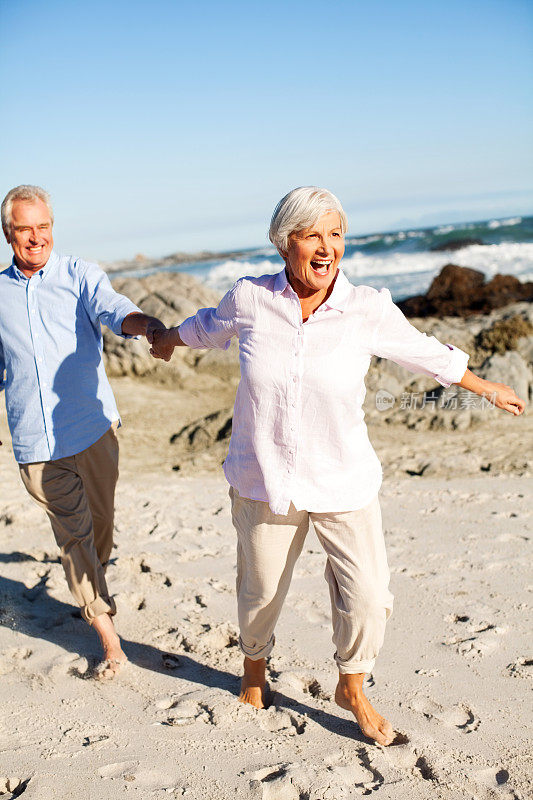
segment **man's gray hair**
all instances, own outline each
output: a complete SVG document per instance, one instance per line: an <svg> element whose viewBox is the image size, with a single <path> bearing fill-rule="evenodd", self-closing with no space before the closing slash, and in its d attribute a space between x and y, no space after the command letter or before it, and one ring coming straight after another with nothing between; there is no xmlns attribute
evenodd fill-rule
<svg viewBox="0 0 533 800"><path fill-rule="evenodd" d="M272 216L269 232L269 238L278 250L284 253L287 251L289 236L293 233L313 226L321 216L329 212L335 211L339 212L342 233L347 231L347 220L346 215L338 198L329 191L325 189L313 186L295 188L284 196L277 205Z"/></svg>
<svg viewBox="0 0 533 800"><path fill-rule="evenodd" d="M10 233L12 222L12 208L13 202L17 200L26 201L34 201L38 199L45 203L48 208L52 224L54 219L49 193L39 186L31 185L19 185L8 192L3 201L1 207L1 221L3 230L6 235Z"/></svg>

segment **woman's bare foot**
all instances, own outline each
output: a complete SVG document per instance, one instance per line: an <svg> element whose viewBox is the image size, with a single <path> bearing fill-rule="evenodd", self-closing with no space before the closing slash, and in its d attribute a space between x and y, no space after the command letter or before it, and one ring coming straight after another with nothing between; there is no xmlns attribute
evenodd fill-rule
<svg viewBox="0 0 533 800"><path fill-rule="evenodd" d="M335 694L335 701L341 707L352 712L355 716L361 730L364 735L382 745L390 745L394 738L394 732L391 724L379 714L373 707L363 693L362 688L364 674L339 674L339 680Z"/></svg>
<svg viewBox="0 0 533 800"><path fill-rule="evenodd" d="M95 674L99 679L110 679L115 677L120 671L122 667L127 661L127 657L121 647L120 639L116 633L112 619L110 615L105 613L95 617L92 622L92 626L96 631L100 639L103 651L103 659L96 669Z"/></svg>
<svg viewBox="0 0 533 800"><path fill-rule="evenodd" d="M266 659L264 658L255 661L245 656L244 663L244 674L241 681L241 688L239 698L240 702L247 703L259 709L265 708L266 683Z"/></svg>

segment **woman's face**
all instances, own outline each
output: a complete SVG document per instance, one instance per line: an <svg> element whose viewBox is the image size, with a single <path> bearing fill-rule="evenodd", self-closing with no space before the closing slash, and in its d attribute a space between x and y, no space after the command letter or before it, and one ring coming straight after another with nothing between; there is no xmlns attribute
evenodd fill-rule
<svg viewBox="0 0 533 800"><path fill-rule="evenodd" d="M286 262L289 282L299 297L309 297L317 293L326 293L337 274L338 267L345 250L344 236L342 232L340 217L337 211L325 213L312 227L290 234L287 252L282 254Z"/></svg>

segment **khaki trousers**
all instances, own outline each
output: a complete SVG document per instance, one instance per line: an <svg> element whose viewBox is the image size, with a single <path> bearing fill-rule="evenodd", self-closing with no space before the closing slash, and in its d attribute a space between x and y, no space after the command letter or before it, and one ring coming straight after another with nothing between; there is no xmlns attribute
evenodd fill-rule
<svg viewBox="0 0 533 800"><path fill-rule="evenodd" d="M85 619L90 625L94 617L103 613L116 614L116 608L106 586L105 572L113 544L114 510L114 496L118 473L118 442L115 431L118 423L113 423L110 429L92 445L76 455L51 461L19 464L21 478L29 494L47 513L59 548L62 563L69 588Z"/></svg>
<svg viewBox="0 0 533 800"><path fill-rule="evenodd" d="M362 510L343 513L319 513L296 510L292 504L287 515L273 515L267 503L243 498L231 486L232 516L237 533L237 592L241 650L253 661L270 655L275 642L274 629L290 584L294 566L302 549L311 520L327 558L325 576L329 588L332 612L333 642L336 647L335 659L340 672L346 674L371 672L383 641L386 621L392 612L393 597L388 589L389 577L378 497Z"/></svg>

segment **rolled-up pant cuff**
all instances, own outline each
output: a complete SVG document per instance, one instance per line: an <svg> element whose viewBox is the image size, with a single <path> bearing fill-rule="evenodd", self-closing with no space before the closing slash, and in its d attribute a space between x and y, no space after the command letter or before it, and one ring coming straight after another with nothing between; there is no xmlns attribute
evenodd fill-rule
<svg viewBox="0 0 533 800"><path fill-rule="evenodd" d="M244 645L241 637L239 635L239 645L241 650L249 659L253 661L268 657L272 651L275 643L275 636L273 635L267 644L263 646L259 646L257 645L251 648Z"/></svg>
<svg viewBox="0 0 533 800"><path fill-rule="evenodd" d="M335 659L340 674L359 674L364 673L366 674L371 673L375 665L376 659L375 659L344 661L335 654Z"/></svg>
<svg viewBox="0 0 533 800"><path fill-rule="evenodd" d="M95 617L106 613L112 616L116 614L116 606L114 600L111 598L104 598L99 596L93 600L90 604L81 607L81 613L83 618L91 625Z"/></svg>

